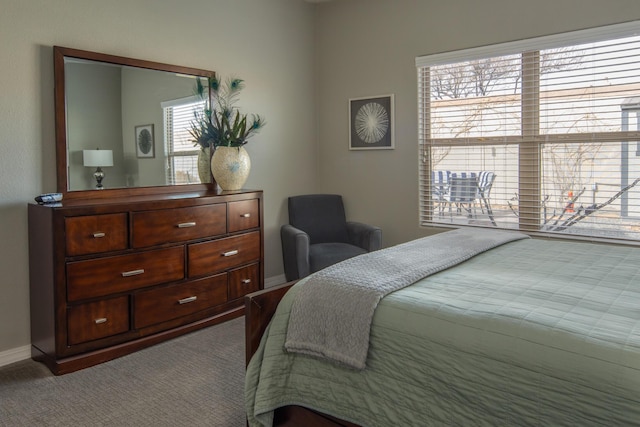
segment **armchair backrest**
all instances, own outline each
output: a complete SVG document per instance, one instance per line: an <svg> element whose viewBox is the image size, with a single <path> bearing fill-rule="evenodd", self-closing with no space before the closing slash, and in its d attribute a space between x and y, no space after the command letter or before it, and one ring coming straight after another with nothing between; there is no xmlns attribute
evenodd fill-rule
<svg viewBox="0 0 640 427"><path fill-rule="evenodd" d="M431 171L431 177L432 195L435 201L442 201L443 198L447 191L448 182L450 177L451 173L450 171Z"/></svg>
<svg viewBox="0 0 640 427"><path fill-rule="evenodd" d="M478 178L478 185L479 195L482 197L488 197L491 190L491 188L496 176L494 172L488 171L481 171Z"/></svg>
<svg viewBox="0 0 640 427"><path fill-rule="evenodd" d="M289 224L307 233L310 239L310 244L334 242L348 243L348 234L345 211L341 195L321 194L288 197Z"/></svg>
<svg viewBox="0 0 640 427"><path fill-rule="evenodd" d="M477 194L477 179L474 175L468 177L451 177L448 198L447 196L449 202L460 203L473 203Z"/></svg>

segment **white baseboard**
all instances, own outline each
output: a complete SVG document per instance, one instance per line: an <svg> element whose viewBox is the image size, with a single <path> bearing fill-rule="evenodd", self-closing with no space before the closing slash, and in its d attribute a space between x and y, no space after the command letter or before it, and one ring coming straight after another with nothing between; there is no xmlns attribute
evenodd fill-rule
<svg viewBox="0 0 640 427"><path fill-rule="evenodd" d="M275 276L268 278L265 279L264 287L267 288L275 286L286 283L286 278L284 274L280 274L282 275Z"/></svg>
<svg viewBox="0 0 640 427"><path fill-rule="evenodd" d="M29 359L31 356L31 345L27 345L22 347L12 349L0 352L0 367L16 362L23 360ZM275 276L265 279L265 288L273 287L282 284L286 283L286 278L284 274Z"/></svg>
<svg viewBox="0 0 640 427"><path fill-rule="evenodd" d="M14 363L23 360L29 359L31 356L31 346L29 345L24 346L0 352L0 367Z"/></svg>

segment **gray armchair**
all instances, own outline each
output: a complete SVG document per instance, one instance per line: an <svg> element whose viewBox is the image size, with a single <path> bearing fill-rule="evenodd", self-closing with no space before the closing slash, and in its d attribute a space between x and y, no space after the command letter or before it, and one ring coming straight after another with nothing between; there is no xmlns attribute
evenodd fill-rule
<svg viewBox="0 0 640 427"><path fill-rule="evenodd" d="M281 227L281 233L284 267L287 281L296 280L336 263L361 254L380 249L381 245L381 229L362 223L347 221L341 195L317 194L290 197L288 201L289 223Z"/></svg>

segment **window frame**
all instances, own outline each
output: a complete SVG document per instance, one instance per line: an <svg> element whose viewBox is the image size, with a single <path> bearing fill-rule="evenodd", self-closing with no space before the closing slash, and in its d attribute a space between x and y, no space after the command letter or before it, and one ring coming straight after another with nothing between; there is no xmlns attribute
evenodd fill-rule
<svg viewBox="0 0 640 427"><path fill-rule="evenodd" d="M204 110L206 104L205 100L196 95L191 96L163 102L161 104L163 112L164 129L165 138L164 145L166 160L166 181L171 184L176 184L176 171L174 165L174 159L182 157L195 157L196 164L200 149L194 146L193 150L189 150L175 151L174 146L173 139L176 132L173 126L174 122L173 117L175 108L180 108L184 107L189 108L201 103Z"/></svg>
<svg viewBox="0 0 640 427"><path fill-rule="evenodd" d="M634 131L604 132L593 132L587 135L577 133L566 135L540 134L540 51L639 35L640 31L640 20L620 24L474 48L422 56L416 58L418 89L419 189L419 226L424 227L449 227L444 223L433 220L434 213L431 186L432 156L431 147L442 147L494 145L514 145L518 147L518 185L520 214L517 230L532 234L593 240L621 241L625 239L592 237L569 234L541 232L541 192L542 185L541 158L543 144L581 142L640 142L640 132ZM508 55L521 55L521 135L491 137L431 138L431 83L430 67L498 57Z"/></svg>

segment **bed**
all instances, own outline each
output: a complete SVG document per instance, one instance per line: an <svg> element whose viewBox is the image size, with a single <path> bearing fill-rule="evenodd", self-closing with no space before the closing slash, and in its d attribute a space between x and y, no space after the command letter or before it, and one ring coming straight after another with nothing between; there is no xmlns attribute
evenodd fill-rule
<svg viewBox="0 0 640 427"><path fill-rule="evenodd" d="M372 319L365 369L357 369L284 349L292 306L310 278L246 297L247 355L248 360L245 395L249 425L354 426L447 426L470 425L543 426L640 425L640 249L621 246L536 239L525 239L504 243L384 296L379 302Z"/></svg>

